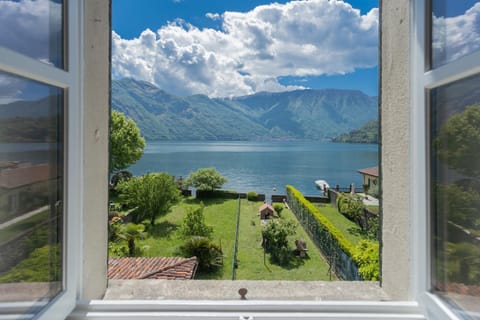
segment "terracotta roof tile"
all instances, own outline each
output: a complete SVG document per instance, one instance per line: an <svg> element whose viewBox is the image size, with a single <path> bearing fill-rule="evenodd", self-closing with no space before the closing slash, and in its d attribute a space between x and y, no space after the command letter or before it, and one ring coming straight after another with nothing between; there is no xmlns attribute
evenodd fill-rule
<svg viewBox="0 0 480 320"><path fill-rule="evenodd" d="M268 208L271 212L274 212L274 208L270 205L265 203L266 204L264 204L259 208L259 212L260 212Z"/></svg>
<svg viewBox="0 0 480 320"><path fill-rule="evenodd" d="M197 258L195 257L188 258L174 257L157 257L151 258L139 257L133 258L110 258L108 262L108 279L177 279L184 280L193 279L197 265Z"/></svg>
<svg viewBox="0 0 480 320"><path fill-rule="evenodd" d="M372 167L363 169L359 169L358 171L359 173L376 177L380 176L378 174L378 166L374 166L376 167Z"/></svg>

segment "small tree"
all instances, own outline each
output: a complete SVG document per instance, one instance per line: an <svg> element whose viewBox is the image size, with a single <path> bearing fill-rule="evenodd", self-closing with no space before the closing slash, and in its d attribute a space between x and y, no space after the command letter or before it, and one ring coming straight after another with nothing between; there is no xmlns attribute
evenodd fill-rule
<svg viewBox="0 0 480 320"><path fill-rule="evenodd" d="M296 234L296 225L294 222L286 220L272 220L262 229L263 244L268 252L270 252L272 261L282 264L287 263L290 255L290 252L288 246L288 237Z"/></svg>
<svg viewBox="0 0 480 320"><path fill-rule="evenodd" d="M139 177L134 177L127 181L122 181L118 184L117 189L120 193L120 199L131 208L137 208L133 213L134 222L138 223L148 218L152 226L154 225L155 219L159 216L166 214L174 203L178 201L180 193L175 182L174 177L166 173L149 173Z"/></svg>
<svg viewBox="0 0 480 320"><path fill-rule="evenodd" d="M185 185L194 187L198 190L210 191L221 188L228 180L220 174L215 168L201 168L195 172L191 173L185 181Z"/></svg>
<svg viewBox="0 0 480 320"><path fill-rule="evenodd" d="M126 168L140 159L143 154L143 150L145 146L145 140L141 135L140 130L132 119L127 119L123 113L113 110L111 116L110 139L110 171L115 172Z"/></svg>
<svg viewBox="0 0 480 320"><path fill-rule="evenodd" d="M284 206L282 204L276 203L273 206L273 207L275 211L279 217L281 216L281 212L283 211Z"/></svg>
<svg viewBox="0 0 480 320"><path fill-rule="evenodd" d="M146 237L144 230L144 225L140 224L128 223L120 226L119 230L117 232L117 236L121 239L126 241L128 246L128 257L132 257L136 255L136 248L135 241L142 239Z"/></svg>
<svg viewBox="0 0 480 320"><path fill-rule="evenodd" d="M210 238L213 231L213 228L205 223L205 219L203 213L204 208L203 203L200 207L193 209L189 207L185 217L181 225L178 230L179 236L185 239L192 236L200 236Z"/></svg>

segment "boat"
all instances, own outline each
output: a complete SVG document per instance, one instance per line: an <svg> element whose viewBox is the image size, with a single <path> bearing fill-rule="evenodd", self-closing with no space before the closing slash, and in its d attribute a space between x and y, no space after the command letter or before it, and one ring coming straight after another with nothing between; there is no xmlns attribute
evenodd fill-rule
<svg viewBox="0 0 480 320"><path fill-rule="evenodd" d="M320 191L324 192L327 190L324 190L325 188L328 189L330 188L329 183L328 185L327 181L323 180L315 180L315 183L317 187Z"/></svg>

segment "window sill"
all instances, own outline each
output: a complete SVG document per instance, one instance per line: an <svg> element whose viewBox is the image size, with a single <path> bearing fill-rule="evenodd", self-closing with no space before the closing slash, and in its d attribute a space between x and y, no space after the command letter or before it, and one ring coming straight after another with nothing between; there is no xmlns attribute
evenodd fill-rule
<svg viewBox="0 0 480 320"><path fill-rule="evenodd" d="M397 319L425 319L416 301L397 302L387 301L388 297L376 282L347 282L343 281L331 282L273 281L218 281L208 280L182 281L160 280L110 280L104 300L97 300L80 302L68 320L115 319L246 319L250 320L269 319ZM248 289L247 300L241 300L237 290L243 287Z"/></svg>
<svg viewBox="0 0 480 320"><path fill-rule="evenodd" d="M245 287L248 291L245 297L249 300L270 300L337 301L357 300L362 301L383 301L390 300L385 292L379 286L378 282L371 282L355 281L351 282L343 281L334 281L330 282L320 281L255 281L237 280L233 281L223 280L190 280L109 280L109 285L104 298L106 300L197 300L240 300L239 289Z"/></svg>

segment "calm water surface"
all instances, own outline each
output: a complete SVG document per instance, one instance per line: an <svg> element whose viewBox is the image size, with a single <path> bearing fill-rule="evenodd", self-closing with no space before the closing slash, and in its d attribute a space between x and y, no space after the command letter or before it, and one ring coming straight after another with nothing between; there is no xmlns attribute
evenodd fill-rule
<svg viewBox="0 0 480 320"><path fill-rule="evenodd" d="M191 172L204 167L214 167L229 180L222 188L243 192L254 191L258 193L273 194L285 194L285 185L291 184L303 193L309 195L318 195L319 191L315 187L314 181L318 179L326 180L333 188L337 183L342 187L346 187L353 182L357 186L361 185L362 177L356 170L378 165L378 145L332 143L328 142L176 142L147 142L143 157L134 165L128 169L135 175L139 175L149 172L167 172L173 175L186 177Z"/></svg>

